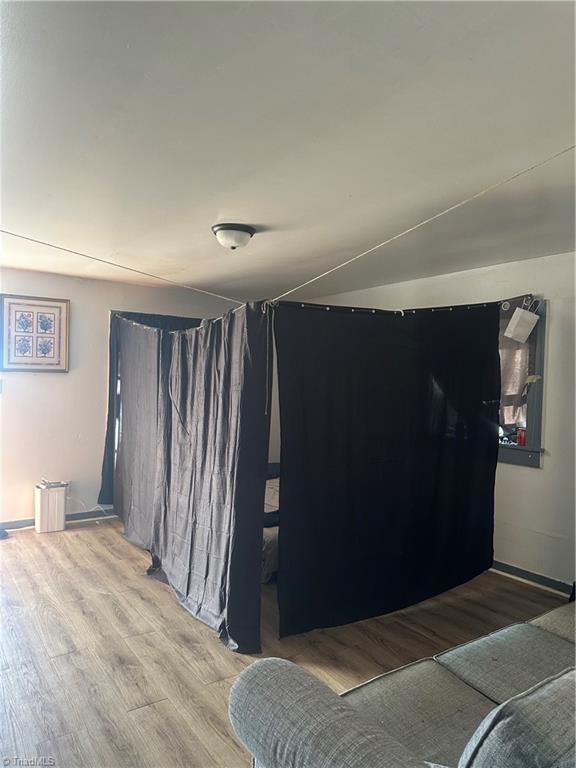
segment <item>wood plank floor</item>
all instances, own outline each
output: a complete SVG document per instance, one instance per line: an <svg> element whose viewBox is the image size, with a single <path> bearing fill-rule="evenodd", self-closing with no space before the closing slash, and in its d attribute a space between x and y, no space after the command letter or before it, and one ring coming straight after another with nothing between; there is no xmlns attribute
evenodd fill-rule
<svg viewBox="0 0 576 768"><path fill-rule="evenodd" d="M60 533L38 535L32 530L15 531L0 544L0 593L1 625L0 664L0 758L52 758L57 768L171 768L175 766L233 768L248 766L250 761L232 734L226 713L229 688L239 672L255 658L227 652L213 632L184 612L167 586L144 575L149 557L123 539L118 520L77 524ZM274 586L263 587L263 655L286 657L304 666L339 692L383 672L555 607L564 600L551 592L490 572L446 594L394 614L338 628L316 631L278 641L276 635L277 617Z"/></svg>

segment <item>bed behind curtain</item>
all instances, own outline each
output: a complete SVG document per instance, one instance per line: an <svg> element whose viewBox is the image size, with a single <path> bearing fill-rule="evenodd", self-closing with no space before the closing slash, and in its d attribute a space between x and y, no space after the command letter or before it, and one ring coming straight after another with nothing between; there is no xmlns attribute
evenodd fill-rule
<svg viewBox="0 0 576 768"><path fill-rule="evenodd" d="M497 304L456 308L451 311L377 312L281 303L275 312L281 424L280 561L278 581L281 635L352 622L398 609L458 585L490 567L492 560L494 478L498 451L499 362L498 345L499 308Z"/></svg>

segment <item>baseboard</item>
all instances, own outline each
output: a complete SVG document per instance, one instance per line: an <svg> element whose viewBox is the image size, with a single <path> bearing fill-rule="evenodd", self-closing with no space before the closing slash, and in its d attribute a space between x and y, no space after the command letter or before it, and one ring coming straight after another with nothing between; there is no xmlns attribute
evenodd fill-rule
<svg viewBox="0 0 576 768"><path fill-rule="evenodd" d="M491 569L528 581L569 596L572 590L572 585L560 581L543 575L539 574L502 562L494 561Z"/></svg>
<svg viewBox="0 0 576 768"><path fill-rule="evenodd" d="M111 505L82 512L70 513L66 515L66 521L70 522L107 517L114 517L116 516ZM29 527L33 527L36 521L32 518L21 520L0 522L0 530L17 529Z"/></svg>

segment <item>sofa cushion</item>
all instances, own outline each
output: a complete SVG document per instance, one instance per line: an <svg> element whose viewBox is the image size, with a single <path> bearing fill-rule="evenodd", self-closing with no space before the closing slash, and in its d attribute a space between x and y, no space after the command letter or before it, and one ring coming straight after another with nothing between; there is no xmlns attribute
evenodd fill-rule
<svg viewBox="0 0 576 768"><path fill-rule="evenodd" d="M438 655L437 661L455 674L459 678L497 703L501 703L512 697L529 689L541 681L574 665L574 644L530 624L516 624Z"/></svg>
<svg viewBox="0 0 576 768"><path fill-rule="evenodd" d="M269 658L259 660L243 670L231 688L229 702L229 717L236 734L254 757L256 763L267 768L417 768L418 762L401 744L330 689L303 669L285 659Z"/></svg>
<svg viewBox="0 0 576 768"><path fill-rule="evenodd" d="M500 765L509 768L524 768L531 765L541 768L573 768L575 761L574 734L574 688L576 680L574 670L569 670L540 683L528 691L509 700L491 712L481 724L466 747L457 768L493 768Z"/></svg>
<svg viewBox="0 0 576 768"><path fill-rule="evenodd" d="M576 603L572 602L564 605L534 619L530 623L547 631L557 635L573 643L575 640L575 607Z"/></svg>
<svg viewBox="0 0 576 768"><path fill-rule="evenodd" d="M487 713L494 708L494 703L465 684L438 663L430 659L417 662L378 677L343 694L345 700L361 712L363 716L379 724L383 731L407 748L416 758L455 766L467 742Z"/></svg>

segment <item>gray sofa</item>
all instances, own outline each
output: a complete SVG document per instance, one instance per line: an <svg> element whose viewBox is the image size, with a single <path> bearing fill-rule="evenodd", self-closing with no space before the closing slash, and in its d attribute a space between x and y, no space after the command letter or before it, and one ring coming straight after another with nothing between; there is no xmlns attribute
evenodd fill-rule
<svg viewBox="0 0 576 768"><path fill-rule="evenodd" d="M453 649L384 674L339 696L311 675L291 662L279 659L259 660L243 671L231 690L229 712L235 731L254 758L254 768L429 768L437 765L462 768L574 768L574 702L575 686L574 659L574 603L569 603L529 622L516 624Z"/></svg>

